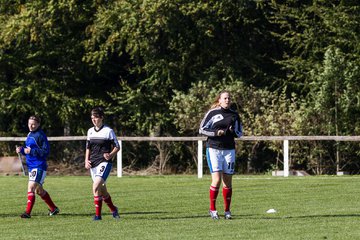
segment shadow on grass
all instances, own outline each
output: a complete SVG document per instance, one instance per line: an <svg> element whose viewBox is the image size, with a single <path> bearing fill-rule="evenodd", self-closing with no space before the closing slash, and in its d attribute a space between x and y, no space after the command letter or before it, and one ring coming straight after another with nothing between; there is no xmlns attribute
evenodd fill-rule
<svg viewBox="0 0 360 240"><path fill-rule="evenodd" d="M54 218L63 217L80 216L93 216L93 214L80 214L60 213L58 215L54 216L50 216L46 214L41 214L42 213L38 214L31 214L31 217L43 217ZM22 212L17 214L9 213L4 213L0 214L0 218L15 217L19 217L19 219Z"/></svg>
<svg viewBox="0 0 360 240"><path fill-rule="evenodd" d="M187 215L185 216L186 213L175 212L163 211L139 211L127 212L123 212L119 211L120 217L124 217L128 216L134 219L140 219L159 220L163 220L188 219L205 218L209 218L209 214L203 215ZM93 214L80 214L62 213L57 216L65 215L66 217L77 216L93 216ZM102 216L111 215L111 213L107 212L103 212ZM183 215L184 213L184 216L180 216Z"/></svg>
<svg viewBox="0 0 360 240"><path fill-rule="evenodd" d="M160 211L151 211L147 212L141 211L137 211L135 212L120 212L120 216L132 216L135 218L143 219L164 220L192 219L197 219L210 218L209 214L195 215L188 215L180 216L187 213L172 212ZM301 219L324 218L352 218L354 217L359 218L360 214L335 214L313 215L291 216L265 216L261 214L252 214L243 215L234 215L232 220L251 219L275 220L290 219ZM45 214L36 214L30 215L33 217L64 218L77 217L90 217L94 216L94 213L70 213L62 212L55 216L49 216ZM14 218L12 217L20 218L21 213L17 214L9 213L1 213L0 218ZM103 216L110 215L112 214L108 212L104 212ZM222 218L222 216L219 217Z"/></svg>
<svg viewBox="0 0 360 240"><path fill-rule="evenodd" d="M94 216L94 213L73 213L65 212L61 212L55 216L49 216L46 214L36 213L38 214L31 214L32 217L47 217L51 218L68 217L90 217ZM120 214L121 216L126 215L156 215L169 214L170 212L155 211L149 212L142 212L138 211L140 212L123 212L125 213L120 212ZM19 214L7 213L0 213L0 218L15 217L21 217L19 216L23 213L21 212L17 213ZM110 215L111 215L111 213L107 211L102 213L103 216Z"/></svg>
<svg viewBox="0 0 360 240"><path fill-rule="evenodd" d="M284 216L281 218L292 219L296 219L313 218L347 218L356 217L360 217L360 214L327 214L323 215L313 215L295 216Z"/></svg>
<svg viewBox="0 0 360 240"><path fill-rule="evenodd" d="M277 215L269 216L265 216L261 214L255 215L238 215L238 217L236 218L243 219L262 219L266 220L287 219L303 219L322 218L356 218L360 217L360 214L354 214L328 214L316 215L312 215L292 216L286 216L282 215L276 216Z"/></svg>
<svg viewBox="0 0 360 240"><path fill-rule="evenodd" d="M336 214L330 215L332 214L322 215L314 215L294 216L265 216L261 214L255 215L256 214L252 215L248 214L250 215L232 215L232 218L233 217L231 221L235 220L250 219L255 219L272 220L293 219L322 218L356 218L360 217L360 214ZM165 220L186 219L194 219L209 218L211 217L207 214L203 214L205 215L198 215L178 216L178 215L173 217L169 216L165 216L156 218L157 219ZM220 219L224 218L220 214Z"/></svg>

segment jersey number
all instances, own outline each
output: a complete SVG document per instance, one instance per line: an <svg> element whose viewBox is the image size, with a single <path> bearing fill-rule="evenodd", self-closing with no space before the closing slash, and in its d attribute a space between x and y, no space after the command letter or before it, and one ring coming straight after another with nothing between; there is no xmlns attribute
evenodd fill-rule
<svg viewBox="0 0 360 240"><path fill-rule="evenodd" d="M36 169L35 171L34 169L32 172L31 170L30 177L35 177L37 173Z"/></svg>
<svg viewBox="0 0 360 240"><path fill-rule="evenodd" d="M232 163L228 163L228 169L232 169L233 171L235 163L233 161Z"/></svg>

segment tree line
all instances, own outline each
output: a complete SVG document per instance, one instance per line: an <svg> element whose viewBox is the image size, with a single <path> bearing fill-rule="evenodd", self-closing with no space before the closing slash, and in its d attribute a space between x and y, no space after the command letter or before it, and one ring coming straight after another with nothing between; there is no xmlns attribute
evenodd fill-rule
<svg viewBox="0 0 360 240"><path fill-rule="evenodd" d="M95 105L105 106L107 115L106 122L113 127L119 136L196 136L201 118L219 91L225 89L232 91L234 106L241 115L245 135L360 135L360 42L360 2L353 0L309 0L305 1L285 0L216 0L204 1L182 0L70 0L48 1L0 0L0 136L23 136L27 131L27 119L30 114L39 114L43 120L42 126L49 136L74 135L85 135L91 124L88 111ZM315 174L331 174L341 170L359 173L359 143L320 142L294 142L291 146L292 168L303 169ZM130 165L136 168L157 165L161 171L192 171L195 147L168 143L128 145L125 153ZM240 172L264 172L279 167L282 152L280 143L264 142L240 143L238 150L238 168ZM74 150L68 145L62 156L53 154L53 159L68 159ZM4 144L1 148L4 155L11 151Z"/></svg>

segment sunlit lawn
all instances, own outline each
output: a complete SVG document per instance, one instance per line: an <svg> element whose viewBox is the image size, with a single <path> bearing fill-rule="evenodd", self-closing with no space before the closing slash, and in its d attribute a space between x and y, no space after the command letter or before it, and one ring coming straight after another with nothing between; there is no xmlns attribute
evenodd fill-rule
<svg viewBox="0 0 360 240"><path fill-rule="evenodd" d="M1 239L164 239L210 239L215 237L221 239L360 239L360 176L346 176L294 177L247 176L234 175L232 210L234 219L213 221L208 215L208 192L210 181L209 175L199 180L196 176L171 176L121 177L111 176L108 181L108 187L115 204L119 207L121 220L117 221L112 218L106 205L103 206L103 221L93 222L92 218L94 211L90 177L83 176L47 177L45 187L61 210L60 216L47 217L47 207L38 196L31 219L22 219L18 216L25 210L27 177L7 176L0 177L1 200L0 205L0 225ZM218 210L222 214L222 197L219 193ZM270 208L277 209L276 213L265 213Z"/></svg>

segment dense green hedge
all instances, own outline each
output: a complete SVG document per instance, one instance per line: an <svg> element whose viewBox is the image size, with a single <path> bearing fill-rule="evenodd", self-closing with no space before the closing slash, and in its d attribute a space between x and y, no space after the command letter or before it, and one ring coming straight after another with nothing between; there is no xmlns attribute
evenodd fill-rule
<svg viewBox="0 0 360 240"><path fill-rule="evenodd" d="M241 115L246 135L359 135L360 120L360 56L359 33L360 4L356 1L336 1L314 0L302 2L293 0L283 1L214 0L201 2L189 0L158 0L136 1L132 0L48 1L0 0L0 136L24 136L27 131L26 121L29 115L35 113L43 116L43 127L49 136L68 135L84 135L90 126L89 109L95 105L105 105L108 115L106 122L115 129L118 135L135 136L159 135L164 136L196 136L199 122L217 92L225 88L232 91L235 104ZM292 145L293 166L315 173L332 173L341 169L358 173L359 144L337 144L322 142L311 142ZM281 157L281 145L274 143L253 143L250 150L239 148L239 161L244 162L243 171L263 172L275 167ZM191 169L191 155L179 146L172 148L166 168L171 169ZM158 150L153 151L153 146L146 146L141 154L132 153L129 158L140 167L148 166L159 154ZM176 168L178 161L188 163ZM2 147L3 155L7 152L7 147Z"/></svg>

